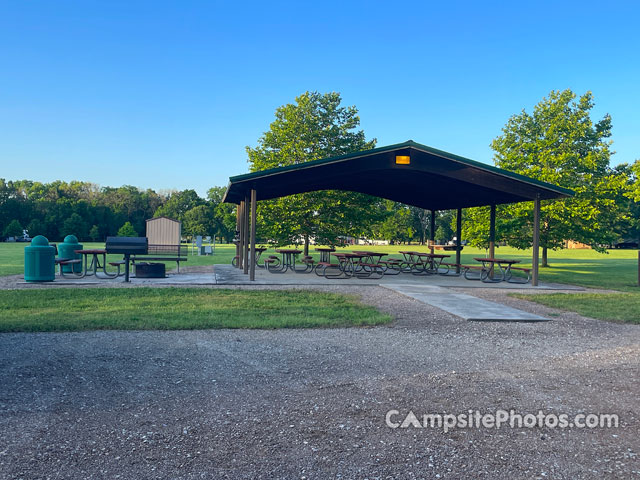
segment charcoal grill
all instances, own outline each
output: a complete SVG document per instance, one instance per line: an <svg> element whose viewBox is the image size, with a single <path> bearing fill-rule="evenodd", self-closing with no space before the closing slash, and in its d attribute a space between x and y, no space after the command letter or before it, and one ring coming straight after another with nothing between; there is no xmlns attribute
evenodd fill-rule
<svg viewBox="0 0 640 480"><path fill-rule="evenodd" d="M125 282L129 282L129 275L130 255L146 255L148 252L148 241L147 237L107 237L106 242L106 250L107 254L121 254L124 256L125 264Z"/></svg>

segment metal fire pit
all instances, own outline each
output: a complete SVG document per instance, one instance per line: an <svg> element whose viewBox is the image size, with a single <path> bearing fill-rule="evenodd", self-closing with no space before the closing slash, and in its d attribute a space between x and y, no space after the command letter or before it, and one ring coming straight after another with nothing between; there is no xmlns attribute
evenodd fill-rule
<svg viewBox="0 0 640 480"><path fill-rule="evenodd" d="M136 278L166 278L165 263L153 263L143 262L141 263L136 263L135 266Z"/></svg>

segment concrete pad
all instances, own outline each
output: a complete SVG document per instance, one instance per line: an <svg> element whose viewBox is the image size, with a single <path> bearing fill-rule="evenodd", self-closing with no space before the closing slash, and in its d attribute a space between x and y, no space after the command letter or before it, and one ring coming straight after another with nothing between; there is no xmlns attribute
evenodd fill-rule
<svg viewBox="0 0 640 480"><path fill-rule="evenodd" d="M441 287L410 284L396 284L394 285L381 285L384 287L427 304L431 305L469 321L522 321L529 322L548 321L548 318L533 314L500 304L482 299L469 295L455 292Z"/></svg>
<svg viewBox="0 0 640 480"><path fill-rule="evenodd" d="M255 281L251 282L248 275L244 275L242 271L230 265L219 264L214 266L216 281L217 285L280 285L284 286L311 285L334 285L338 284L378 286L414 284L424 286L433 286L459 288L478 288L524 290L557 289L567 290L571 289L584 290L580 287L576 287L569 285L543 284L535 287L530 284L517 284L505 282L493 283L484 283L480 281L467 280L463 276L441 275L413 275L409 273L402 273L398 275L386 275L379 279L357 278L358 277L346 278L328 279L312 273L271 273L261 268L256 269Z"/></svg>
<svg viewBox="0 0 640 480"><path fill-rule="evenodd" d="M212 266L213 272L187 271L180 273L173 271L169 272L165 278L157 279L131 277L131 285L150 286L175 285L179 286L200 285L264 285L288 287L322 285L379 286L395 286L414 285L425 288L434 287L457 288L475 288L521 290L585 290L582 288L569 285L545 284L535 287L528 284L513 284L505 282L495 283L485 283L478 281L470 281L461 276L425 275L413 275L409 273L404 273L397 275L386 275L382 278L374 279L353 277L349 278L328 279L312 273L295 273L291 272L283 274L271 273L261 268L256 269L256 280L252 282L242 271L230 265L219 264ZM124 277L109 279L102 276L96 277L88 276L81 279L77 278L62 278L57 275L52 285L103 286L116 285L124 282ZM21 280L21 284L27 283Z"/></svg>

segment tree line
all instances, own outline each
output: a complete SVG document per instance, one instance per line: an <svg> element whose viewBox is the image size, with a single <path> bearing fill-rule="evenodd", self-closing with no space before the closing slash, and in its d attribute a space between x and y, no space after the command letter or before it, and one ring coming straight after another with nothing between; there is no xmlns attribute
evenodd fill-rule
<svg viewBox="0 0 640 480"><path fill-rule="evenodd" d="M235 233L235 206L221 203L225 187L214 187L208 190L206 198L202 198L192 189L157 194L153 189L141 190L134 186L102 187L92 183L79 181L42 183L28 180L10 181L0 178L0 231L4 237L20 237L25 228L30 236L43 235L52 241L60 241L67 235L72 234L82 241L102 241L108 236L123 234L137 236L145 236L146 220L158 216L164 216L181 221L184 235L205 235L216 236L222 241L232 241Z"/></svg>

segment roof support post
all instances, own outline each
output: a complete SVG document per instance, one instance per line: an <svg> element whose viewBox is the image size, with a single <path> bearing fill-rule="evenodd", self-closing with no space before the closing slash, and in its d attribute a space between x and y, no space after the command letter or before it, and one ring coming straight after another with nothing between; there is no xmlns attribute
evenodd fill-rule
<svg viewBox="0 0 640 480"><path fill-rule="evenodd" d="M538 286L539 258L539 248L540 226L540 195L536 193L536 197L534 201L534 213L533 236L533 243L532 266L532 286Z"/></svg>
<svg viewBox="0 0 640 480"><path fill-rule="evenodd" d="M455 259L456 267L456 274L460 274L461 252L461 242L462 220L462 209L458 207L456 218L456 261Z"/></svg>
<svg viewBox="0 0 640 480"><path fill-rule="evenodd" d="M244 228L245 224L244 220L245 212L245 204L242 200L239 205L239 232L238 255L238 260L237 264L239 269L243 269L244 254L243 256L244 248L244 244L245 232Z"/></svg>
<svg viewBox="0 0 640 480"><path fill-rule="evenodd" d="M249 203L249 197L248 193L249 192L245 193L244 206L244 228L245 236L244 234L243 257L243 273L248 275L249 267L249 218L249 213L248 209Z"/></svg>
<svg viewBox="0 0 640 480"><path fill-rule="evenodd" d="M236 268L240 268L240 256L241 226L241 203L236 206L236 229L235 244Z"/></svg>
<svg viewBox="0 0 640 480"><path fill-rule="evenodd" d="M435 237L436 219L436 212L435 210L431 210L430 219L430 251L432 255L434 252Z"/></svg>
<svg viewBox="0 0 640 480"><path fill-rule="evenodd" d="M495 237L496 229L495 231L496 213L496 205L490 205L490 217L489 240L489 258L495 258ZM493 280L494 274L493 264L489 273L490 278Z"/></svg>
<svg viewBox="0 0 640 480"><path fill-rule="evenodd" d="M489 237L489 258L495 258L495 248L496 226L495 227L496 219L496 205L490 205L490 214Z"/></svg>
<svg viewBox="0 0 640 480"><path fill-rule="evenodd" d="M250 244L251 252L250 275L250 281L255 281L256 257L256 247L255 243L256 239L256 221L257 193L255 189L251 189L251 225Z"/></svg>

